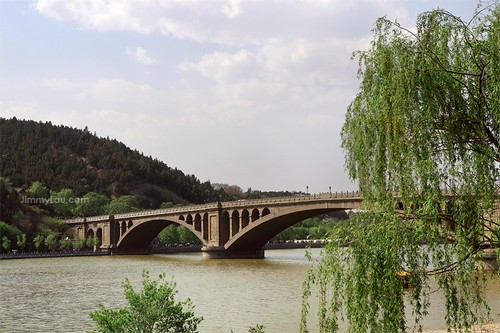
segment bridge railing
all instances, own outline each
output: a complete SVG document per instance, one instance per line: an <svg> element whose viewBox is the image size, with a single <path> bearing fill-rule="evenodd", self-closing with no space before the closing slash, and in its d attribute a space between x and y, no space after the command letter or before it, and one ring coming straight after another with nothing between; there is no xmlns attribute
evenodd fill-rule
<svg viewBox="0 0 500 333"><path fill-rule="evenodd" d="M234 201L222 202L222 207L231 207L248 206L266 204L283 203L294 202L309 201L313 201L325 199L337 199L356 198L360 198L359 191L349 191L343 192L326 192L315 194L306 194L293 196L281 197L254 199L242 200Z"/></svg>
<svg viewBox="0 0 500 333"><path fill-rule="evenodd" d="M327 192L315 194L305 194L293 196L256 199L246 199L235 201L220 202L220 205L224 208L247 206L253 206L266 204L287 203L333 199L361 198L360 197L359 191L343 191L339 192ZM218 202L211 202L213 203L200 204L177 207L158 209L110 215L104 215L87 217L83 217L67 220L66 223L72 223L95 222L106 221L112 218L122 220L122 219L178 213L184 213L188 212L208 210L217 208L219 204Z"/></svg>

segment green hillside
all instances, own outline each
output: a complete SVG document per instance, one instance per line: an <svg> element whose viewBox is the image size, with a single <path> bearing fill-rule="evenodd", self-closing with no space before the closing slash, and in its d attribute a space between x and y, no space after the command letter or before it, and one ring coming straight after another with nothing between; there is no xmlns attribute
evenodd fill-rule
<svg viewBox="0 0 500 333"><path fill-rule="evenodd" d="M146 156L139 152L131 149L117 140L97 137L86 128L82 130L65 126L55 126L49 122L45 123L26 120L0 118L0 176L8 178L14 187L26 187L38 180L51 190L56 191L66 188L72 189L77 196L93 191L110 196L134 195L141 199L143 208L158 208L162 202L184 203L202 203L228 199L223 189L215 190L209 182L202 183L193 175L186 175L180 170L170 167L163 162Z"/></svg>

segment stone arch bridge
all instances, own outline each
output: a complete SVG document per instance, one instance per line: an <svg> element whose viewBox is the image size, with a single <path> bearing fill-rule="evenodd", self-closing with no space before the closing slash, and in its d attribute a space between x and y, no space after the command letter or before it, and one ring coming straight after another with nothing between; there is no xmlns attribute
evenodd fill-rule
<svg viewBox="0 0 500 333"><path fill-rule="evenodd" d="M77 236L82 238L97 237L100 241L100 248L108 250L112 253L118 253L148 248L152 240L167 226L173 223L184 226L200 239L203 245L202 249L204 257L213 258L262 258L264 254L263 246L283 230L305 219L325 213L341 210L361 208L362 200L358 192L340 192L286 197L211 203L129 213L71 219L66 221L74 230Z"/></svg>

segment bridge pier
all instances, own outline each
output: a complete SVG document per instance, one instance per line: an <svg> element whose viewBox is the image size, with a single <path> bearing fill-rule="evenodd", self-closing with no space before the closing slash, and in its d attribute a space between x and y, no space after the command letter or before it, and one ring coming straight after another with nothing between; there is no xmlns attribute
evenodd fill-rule
<svg viewBox="0 0 500 333"><path fill-rule="evenodd" d="M211 247L203 247L202 250L203 258L206 259L260 259L264 258L264 249L243 251L228 251L222 246L213 246Z"/></svg>

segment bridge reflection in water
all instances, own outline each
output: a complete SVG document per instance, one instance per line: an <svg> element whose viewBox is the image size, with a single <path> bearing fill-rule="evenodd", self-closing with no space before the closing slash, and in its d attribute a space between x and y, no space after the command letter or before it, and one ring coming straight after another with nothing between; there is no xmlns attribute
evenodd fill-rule
<svg viewBox="0 0 500 333"><path fill-rule="evenodd" d="M362 208L362 200L358 192L340 192L286 197L211 203L122 214L78 218L65 221L75 230L77 237L97 237L100 241L100 249L111 253L138 252L149 247L153 239L167 226L174 223L186 227L201 240L203 253L205 258L263 258L265 244L282 231L299 222L318 215L341 210Z"/></svg>

